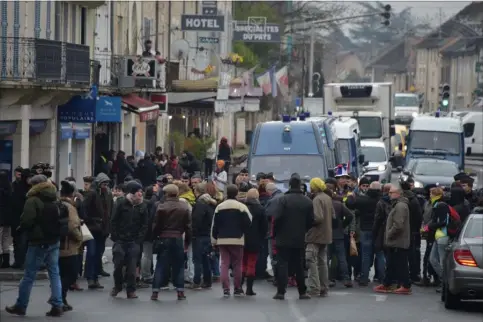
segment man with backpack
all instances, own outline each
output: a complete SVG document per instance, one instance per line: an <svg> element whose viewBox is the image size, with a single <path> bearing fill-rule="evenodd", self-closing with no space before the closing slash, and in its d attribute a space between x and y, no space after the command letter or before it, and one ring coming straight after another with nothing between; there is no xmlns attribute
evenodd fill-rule
<svg viewBox="0 0 483 322"><path fill-rule="evenodd" d="M45 263L48 271L51 289L51 296L49 302L52 306L51 310L45 315L57 317L63 315L63 305L61 287L61 283L59 273L59 257L60 239L68 235L68 211L65 206L58 200L55 186L43 175L35 175L30 182L32 187L27 194L27 200L25 204L19 228L27 234L28 238L28 248L25 260L25 267L24 276L21 281L19 287L19 294L16 303L12 306L7 306L5 309L8 313L21 316L25 315L34 281L38 270Z"/></svg>
<svg viewBox="0 0 483 322"><path fill-rule="evenodd" d="M430 262L437 274L440 280L442 279L444 263L445 248L446 248L451 238L455 236L461 222L460 221L458 213L450 206L442 200L444 192L441 187L435 187L430 190L430 198L433 208L431 220L423 229L425 232L429 232L434 235L435 241L431 250L430 257Z"/></svg>

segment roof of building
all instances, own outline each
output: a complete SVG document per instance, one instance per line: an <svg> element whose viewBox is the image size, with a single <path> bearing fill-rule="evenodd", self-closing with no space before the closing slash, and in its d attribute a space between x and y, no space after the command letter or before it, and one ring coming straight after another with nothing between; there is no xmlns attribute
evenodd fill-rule
<svg viewBox="0 0 483 322"><path fill-rule="evenodd" d="M412 49L414 45L418 43L420 39L416 37L408 37L403 39L382 51L382 53L372 60L366 65L366 68L370 68L376 66L385 66L388 71L403 71L415 64L415 56ZM405 56L401 57L401 52L403 52Z"/></svg>

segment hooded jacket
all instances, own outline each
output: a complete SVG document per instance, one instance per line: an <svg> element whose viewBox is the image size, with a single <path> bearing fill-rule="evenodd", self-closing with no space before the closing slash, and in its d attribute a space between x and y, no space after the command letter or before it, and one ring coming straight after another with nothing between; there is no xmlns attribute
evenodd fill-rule
<svg viewBox="0 0 483 322"><path fill-rule="evenodd" d="M195 172L200 171L200 167L199 163L191 152L187 151L183 151L186 155L186 157L181 158L179 162L181 166L186 172L190 174L194 174Z"/></svg>
<svg viewBox="0 0 483 322"><path fill-rule="evenodd" d="M411 236L410 231L410 225L409 202L406 198L401 196L398 200L391 200L392 208L388 215L386 223L385 235L384 242L384 246L390 248L396 248L409 249Z"/></svg>
<svg viewBox="0 0 483 322"><path fill-rule="evenodd" d="M332 240L343 240L344 238L346 228L350 226L353 221L355 221L353 213L339 200L332 198L332 205L334 208L335 213L335 217L332 222Z"/></svg>
<svg viewBox="0 0 483 322"><path fill-rule="evenodd" d="M99 187L102 183L111 181L105 173L100 173L92 184L90 189L86 194L84 200L85 218L85 222L90 231L94 234L97 233L102 233L106 235L110 233L110 216L113 206L113 200L111 192L101 192Z"/></svg>
<svg viewBox="0 0 483 322"><path fill-rule="evenodd" d="M144 201L138 204L133 203L129 194L121 200L111 218L111 240L122 243L133 242L140 244L143 242L148 229L149 214L148 203Z"/></svg>
<svg viewBox="0 0 483 322"><path fill-rule="evenodd" d="M368 189L367 193L363 195L361 194L354 194L347 197L346 203L347 207L352 210L356 210L356 217L358 217L361 231L372 231L373 228L376 209L376 206L380 199L381 195L381 191L377 189Z"/></svg>
<svg viewBox="0 0 483 322"><path fill-rule="evenodd" d="M20 229L27 232L29 245L50 245L59 241L58 239L54 240L45 238L43 231L39 224L38 216L41 216L44 208L44 202L54 202L57 198L57 192L55 186L49 182L43 182L32 187L27 194L27 199L23 208L23 213L20 219Z"/></svg>
<svg viewBox="0 0 483 322"><path fill-rule="evenodd" d="M403 196L407 199L409 203L410 219L411 233L420 233L420 231L423 219L423 215L419 200L414 192L413 192L409 190L405 190L404 192L403 190Z"/></svg>
<svg viewBox="0 0 483 322"><path fill-rule="evenodd" d="M60 240L60 248L59 257L65 257L77 255L79 254L79 249L81 246L83 241L81 229L81 221L79 217L74 203L72 199L66 198L61 198L62 203L67 207L69 215L68 222L68 236Z"/></svg>
<svg viewBox="0 0 483 322"><path fill-rule="evenodd" d="M134 178L138 179L140 180L143 187L147 187L151 185L156 184L157 171L156 166L150 159L146 160L147 159L142 159L138 162L137 167L134 172Z"/></svg>
<svg viewBox="0 0 483 322"><path fill-rule="evenodd" d="M251 225L245 235L245 242L244 249L249 252L255 253L259 252L261 243L264 241L268 231L268 222L265 213L264 207L260 204L259 200L255 199L247 198L245 203L252 217Z"/></svg>
<svg viewBox="0 0 483 322"><path fill-rule="evenodd" d="M305 242L315 244L331 244L333 235L332 232L332 222L335 216L335 211L332 203L332 199L324 192L318 192L313 200L313 217L314 215L313 225L308 231L305 237Z"/></svg>
<svg viewBox="0 0 483 322"><path fill-rule="evenodd" d="M200 237L210 237L211 229L212 222L214 213L217 203L210 195L205 193L199 196L196 200L196 202L192 210L192 230L193 238Z"/></svg>
<svg viewBox="0 0 483 322"><path fill-rule="evenodd" d="M463 188L459 187L455 187L451 188L451 196L449 201L449 205L451 205L458 213L460 217L461 222L463 223L470 214L471 212L470 206L469 202L465 199L465 192Z"/></svg>

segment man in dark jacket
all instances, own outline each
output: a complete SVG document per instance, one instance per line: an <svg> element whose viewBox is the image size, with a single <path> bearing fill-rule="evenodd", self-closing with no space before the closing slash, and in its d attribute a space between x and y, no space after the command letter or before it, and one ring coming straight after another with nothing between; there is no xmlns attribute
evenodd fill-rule
<svg viewBox="0 0 483 322"><path fill-rule="evenodd" d="M23 269L24 262L27 250L27 246L26 233L16 229L19 225L24 206L27 199L27 194L31 187L29 183L30 179L32 176L30 169L22 169L21 178L19 181L14 181L12 185L12 222L11 222L14 251L14 263L11 268L19 269Z"/></svg>
<svg viewBox="0 0 483 322"><path fill-rule="evenodd" d="M382 283L384 279L385 271L384 241L387 218L392 208L390 201L389 193L391 186L390 184L385 184L382 189L382 196L376 206L376 210L375 215L374 224L372 232L373 239L374 251L377 257L384 259L384 261L377 261L375 267L375 279Z"/></svg>
<svg viewBox="0 0 483 322"><path fill-rule="evenodd" d="M126 185L127 195L121 201L116 208L111 219L111 238L115 244L113 246L114 280L115 285L111 292L111 296L115 297L118 293L122 291L123 282L126 280L127 299L138 298L135 292L136 288L136 268L139 255L140 255L141 245L148 229L149 210L147 202L143 202L143 194L142 187L137 181L131 181ZM125 268L125 280L123 274L123 268Z"/></svg>
<svg viewBox="0 0 483 322"><path fill-rule="evenodd" d="M179 190L177 186L172 184L168 184L163 188L165 195L165 201L158 206L152 229L155 240L152 252L157 254L157 260L154 277L151 300L157 300L161 285L170 271L170 264L172 269L172 283L176 287L178 300L186 299L184 292L184 250L188 248L192 238L192 223L190 213L190 208L186 202L179 200Z"/></svg>
<svg viewBox="0 0 483 322"><path fill-rule="evenodd" d="M144 188L156 183L157 172L155 163L151 159L149 155L145 155L144 159L139 160L136 168L134 174L134 178L140 180Z"/></svg>
<svg viewBox="0 0 483 322"><path fill-rule="evenodd" d="M326 189L325 193L332 198L332 203L335 213L335 217L332 222L332 243L329 248L329 254L328 256L329 260L335 259L337 263L338 269L344 281L344 285L347 287L352 287L352 281L350 280L344 239L345 229L355 220L354 215L340 200L333 198L335 194L336 185L329 180L326 183ZM336 274L332 274L331 278L332 282L331 286L335 286L335 278Z"/></svg>
<svg viewBox="0 0 483 322"><path fill-rule="evenodd" d="M305 235L312 226L314 221L314 215L312 201L301 192L301 181L299 175L293 175L289 181L289 191L287 192L277 200L276 209L274 213L274 219L273 234L276 242L278 262L277 265L277 292L273 299L283 300L285 296L288 279L288 267L290 261L295 269L297 286L300 299L310 299L306 288L304 272L305 266Z"/></svg>
<svg viewBox="0 0 483 322"><path fill-rule="evenodd" d="M126 158L125 152L123 151L119 151L113 165L112 172L116 174L117 185L118 184L124 183L125 179L128 175L133 175L134 173L134 169L129 163Z"/></svg>
<svg viewBox="0 0 483 322"><path fill-rule="evenodd" d="M110 167L109 158L109 153L107 152L101 152L101 153L95 165L94 176L96 176L101 173L106 173L104 174L109 175L111 171Z"/></svg>
<svg viewBox="0 0 483 322"><path fill-rule="evenodd" d="M460 217L461 222L463 223L470 214L471 212L471 207L469 202L465 198L465 192L463 188L458 186L454 186L456 187L451 188L451 193L449 203L449 205L453 207L458 213Z"/></svg>
<svg viewBox="0 0 483 322"><path fill-rule="evenodd" d="M403 196L408 199L409 203L411 235L411 242L408 255L410 276L412 283L419 283L421 280L421 235L420 231L423 219L421 206L416 194L412 191L414 182L411 177L407 181L402 183L401 187L403 190Z"/></svg>
<svg viewBox="0 0 483 322"><path fill-rule="evenodd" d="M63 313L63 306L61 286L58 263L59 259L60 243L60 227L57 232L54 227L59 227L59 209L56 203L57 199L56 190L55 186L49 182L46 176L42 175L36 175L31 180L32 187L27 194L27 200L25 204L20 222L19 229L26 232L28 240L28 249L25 261L25 272L19 286L19 294L15 305L5 307L6 311L11 314L24 316L26 312L33 284L35 281L37 272L39 268L39 263L45 263L49 272L50 287L52 291L49 302L52 306L51 310L45 315L50 316L61 316Z"/></svg>
<svg viewBox="0 0 483 322"><path fill-rule="evenodd" d="M194 270L193 289L207 289L211 288L212 280L212 271L210 257L212 250L210 234L213 217L217 202L210 195L206 193L206 183L201 183L194 186L194 194L196 198L196 202L192 210L192 224L193 242L192 246L193 252ZM203 275L203 283L201 283L201 275Z"/></svg>
<svg viewBox="0 0 483 322"><path fill-rule="evenodd" d="M101 289L104 287L98 283L98 275L108 275L102 273L102 256L104 252L106 239L109 233L110 213L113 205L112 196L108 190L108 186L110 181L109 177L105 173L100 173L90 187L90 191L86 193L84 200L84 208L86 212L86 218L85 223L94 237L95 238L86 242L87 250L84 275L88 281L88 285L89 289Z"/></svg>
<svg viewBox="0 0 483 322"><path fill-rule="evenodd" d="M369 273L374 259L373 238L372 233L377 203L379 202L381 195L381 188L379 182L373 182L365 193L355 194L348 196L346 203L347 207L350 209L356 210L356 214L359 218L360 228L360 236L361 250L362 254L361 275L359 283L360 286L367 286L369 282ZM360 187L369 183L369 180L362 178L359 185Z"/></svg>

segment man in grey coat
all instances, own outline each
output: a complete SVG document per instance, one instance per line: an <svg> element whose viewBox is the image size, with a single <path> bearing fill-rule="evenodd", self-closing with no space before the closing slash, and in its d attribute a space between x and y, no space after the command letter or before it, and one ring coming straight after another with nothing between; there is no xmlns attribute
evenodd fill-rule
<svg viewBox="0 0 483 322"><path fill-rule="evenodd" d="M411 285L409 277L408 256L408 250L410 246L410 238L411 234L410 227L409 200L402 196L402 190L394 185L390 185L389 194L391 201L392 208L387 218L384 241L384 245L387 250L386 255L386 271L383 284L376 287L374 291L380 293L411 294ZM398 281L400 287L396 289L391 287L392 281Z"/></svg>

